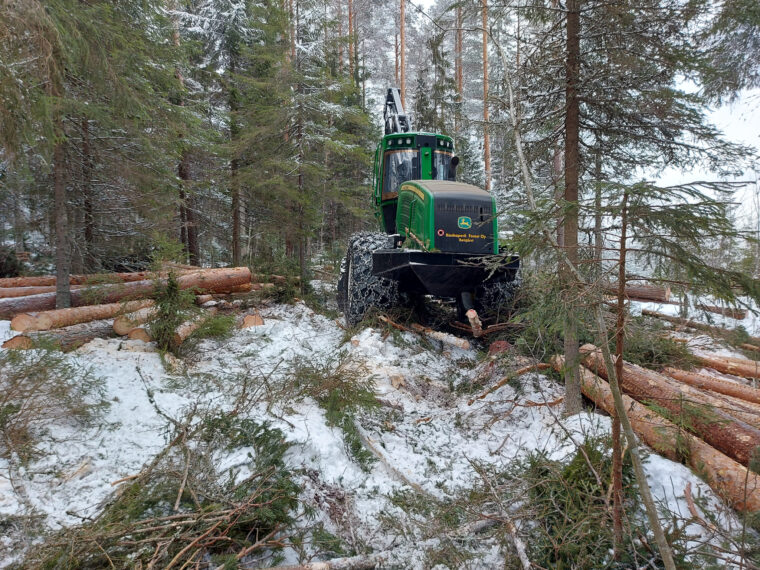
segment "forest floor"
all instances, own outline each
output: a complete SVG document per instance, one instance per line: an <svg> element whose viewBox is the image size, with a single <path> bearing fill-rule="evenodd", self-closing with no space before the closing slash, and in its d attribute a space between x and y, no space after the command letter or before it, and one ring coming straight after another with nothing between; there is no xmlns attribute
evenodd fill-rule
<svg viewBox="0 0 760 570"><path fill-rule="evenodd" d="M35 449L27 457L11 452L0 460L0 566L22 564L52 534L97 518L135 477L165 451L177 431L221 415L249 420L282 433L285 464L299 491L292 524L281 536L298 536L298 540L286 540L275 557L270 549L243 559L252 567L291 564L377 552L385 552L385 568L519 568L509 522L528 543L528 554L546 563L546 546L536 541L539 514L526 499L532 491L522 475L533 457L566 466L578 455L579 447L609 434L610 418L590 408L575 416L560 420L563 387L552 374L525 373L482 399L472 400L501 378L532 361L511 351L489 356L485 342L466 351L399 330L364 327L347 332L336 321L312 310L303 302L287 305L270 302L259 307L265 324L236 332L229 339L200 341L181 361L167 360L148 343L120 339L96 340L63 357L72 374L91 379L96 387L85 397L96 412L85 422L62 417L31 427ZM650 452L645 459L647 478L672 533L683 537L681 553L687 560L712 543L724 554L719 566L736 559L724 536L740 534L742 523L689 468ZM212 477L237 483L252 475L251 458L260 450L249 442L228 440L204 447ZM688 486L708 524L695 520L684 497ZM345 382L345 402L332 400L324 385ZM351 399L366 388L377 398L371 403ZM644 548L637 565L645 568L653 559ZM0 322L0 340L10 336L8 321ZM728 350L706 338L703 350ZM487 529L476 524L490 518L499 524ZM633 501L634 520L644 511ZM647 541L634 535L630 538L639 545Z"/></svg>

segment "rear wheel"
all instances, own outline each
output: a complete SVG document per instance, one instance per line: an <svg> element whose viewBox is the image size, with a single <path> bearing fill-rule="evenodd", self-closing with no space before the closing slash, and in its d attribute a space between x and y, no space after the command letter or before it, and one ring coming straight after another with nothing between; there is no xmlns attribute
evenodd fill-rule
<svg viewBox="0 0 760 570"><path fill-rule="evenodd" d="M396 306L401 302L397 282L386 278L376 276L372 274L372 252L389 246L387 234L365 233L352 235L346 256L341 266L341 272L338 284L338 306L344 313L346 322L350 327L359 323L371 309L387 310Z"/></svg>

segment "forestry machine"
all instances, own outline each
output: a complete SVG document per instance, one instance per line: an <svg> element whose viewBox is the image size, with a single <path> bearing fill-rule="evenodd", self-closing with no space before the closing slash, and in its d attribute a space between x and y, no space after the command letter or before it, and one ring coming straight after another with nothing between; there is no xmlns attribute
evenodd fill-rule
<svg viewBox="0 0 760 570"><path fill-rule="evenodd" d="M375 214L385 233L359 233L351 237L338 282L338 304L350 326L357 324L371 308L384 310L418 301L425 295L456 300L459 322L454 325L479 335L485 333L481 318L486 321L502 312L513 296L519 264L517 256L499 255L497 220L494 198L487 192L475 186L456 181L456 170L459 160L454 154L453 139L444 135L412 131L410 121L403 108L398 88L388 88L384 110L385 134L376 148L373 181Z"/></svg>

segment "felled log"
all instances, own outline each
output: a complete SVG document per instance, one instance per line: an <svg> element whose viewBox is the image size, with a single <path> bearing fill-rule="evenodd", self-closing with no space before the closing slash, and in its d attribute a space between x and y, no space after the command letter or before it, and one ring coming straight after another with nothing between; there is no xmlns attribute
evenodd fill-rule
<svg viewBox="0 0 760 570"><path fill-rule="evenodd" d="M245 316L242 321L241 328L248 328L260 326L265 325L264 320L258 312L253 313Z"/></svg>
<svg viewBox="0 0 760 570"><path fill-rule="evenodd" d="M71 305L75 307L96 304L115 303L123 300L145 298L155 293L156 280L144 280L135 282L112 285L103 285L96 288L85 288L71 290ZM177 278L180 289L195 289L201 292L225 292L236 286L250 283L250 270L244 267L219 269L206 269L182 275ZM48 310L55 309L55 292L16 298L0 299L0 318L8 318L18 313ZM98 296L97 302L93 302L93 294Z"/></svg>
<svg viewBox="0 0 760 570"><path fill-rule="evenodd" d="M202 314L197 315L178 326L173 335L172 339L174 346L179 346L194 332L200 327L206 318L216 313L216 309L212 307Z"/></svg>
<svg viewBox="0 0 760 570"><path fill-rule="evenodd" d="M82 323L52 331L26 332L15 336L3 343L2 348L11 349L30 349L42 345L51 345L65 351L70 351L96 338L108 338L114 336L110 322L105 320Z"/></svg>
<svg viewBox="0 0 760 570"><path fill-rule="evenodd" d="M705 311L729 317L738 320L742 320L746 318L747 314L747 310L743 309L727 307L721 307L712 305L698 304L695 308Z"/></svg>
<svg viewBox="0 0 760 570"><path fill-rule="evenodd" d="M695 436L687 432L628 396L623 394L625 408L634 431L651 447L663 456L678 462L684 456L689 465L698 473L703 474L708 484L719 495L725 498L738 511L760 512L760 478L753 472L748 472L745 467ZM600 408L613 416L615 412L612 393L607 382L589 370L581 367L580 374L582 392ZM553 366L559 371L563 365L563 358L552 359ZM679 442L685 448L681 454L677 448Z"/></svg>
<svg viewBox="0 0 760 570"><path fill-rule="evenodd" d="M11 320L11 329L22 332L31 331L40 331L64 327L86 322L110 318L122 312L132 312L153 305L153 300L140 300L124 303L114 303L38 312L34 313L23 313L16 316Z"/></svg>
<svg viewBox="0 0 760 570"><path fill-rule="evenodd" d="M97 283L106 283L129 282L139 281L149 279L153 276L151 272L143 271L144 272L124 273L111 273L93 274L71 275L69 280L71 285L85 285ZM26 277L0 278L0 287L4 288L17 287L25 287L56 286L56 276L32 276Z"/></svg>
<svg viewBox="0 0 760 570"><path fill-rule="evenodd" d="M728 380L710 375L681 370L676 368L666 367L662 371L669 376L695 387L727 395L758 404L760 404L760 390Z"/></svg>
<svg viewBox="0 0 760 570"><path fill-rule="evenodd" d="M753 345L751 344L743 343L738 346L742 349L748 351L756 352L760 352L760 346Z"/></svg>
<svg viewBox="0 0 760 570"><path fill-rule="evenodd" d="M669 287L664 288L650 285L642 285L644 284L634 285L629 284L625 286L624 295L627 299L677 304L677 302L671 301L671 291ZM609 294L618 295L618 283L613 283L605 286L605 291Z"/></svg>
<svg viewBox="0 0 760 570"><path fill-rule="evenodd" d="M706 367L712 368L720 372L750 379L755 379L760 378L760 362L749 360L743 360L724 357L714 356L695 355L695 357L700 364Z"/></svg>
<svg viewBox="0 0 760 570"><path fill-rule="evenodd" d="M623 379L619 379L621 390L640 402L645 402L667 410L675 417L682 417L685 424L701 438L714 447L744 465L748 464L755 451L760 445L760 429L755 428L719 409L696 402L687 401L677 389L670 385L667 379L658 373L629 363L624 363ZM585 355L582 361L590 370L607 380L607 372L599 350L593 345L584 345L580 351Z"/></svg>
<svg viewBox="0 0 760 570"><path fill-rule="evenodd" d="M113 322L113 329L116 334L121 336L126 335L133 329L146 322L155 314L155 307L149 306L128 314L121 315L115 318Z"/></svg>
<svg viewBox="0 0 760 570"><path fill-rule="evenodd" d="M0 288L0 299L5 298L13 298L52 292L56 290L56 286L24 286L22 287L10 287Z"/></svg>
<svg viewBox="0 0 760 570"><path fill-rule="evenodd" d="M723 338L731 338L733 331L720 327L710 325L687 319L668 315L654 311L643 309L642 315L654 317L675 324L690 328L707 332ZM760 338L756 337L749 337L749 342L760 347Z"/></svg>
<svg viewBox="0 0 760 570"><path fill-rule="evenodd" d="M757 409L753 408L754 404L725 395L701 389L679 381L673 378L662 376L664 380L677 390L682 399L682 407L689 421L694 405L703 406L709 410L715 409L727 414L732 418L739 420L756 429L760 430L760 415Z"/></svg>
<svg viewBox="0 0 760 570"><path fill-rule="evenodd" d="M144 327L135 327L127 334L127 338L131 340L140 340L147 343L153 340L148 330Z"/></svg>

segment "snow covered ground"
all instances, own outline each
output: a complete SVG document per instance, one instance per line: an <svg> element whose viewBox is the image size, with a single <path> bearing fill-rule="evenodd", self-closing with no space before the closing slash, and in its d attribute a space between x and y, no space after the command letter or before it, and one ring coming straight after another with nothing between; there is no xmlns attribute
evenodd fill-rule
<svg viewBox="0 0 760 570"><path fill-rule="evenodd" d="M481 390L465 392L457 388L479 378L484 388L495 383L500 372L483 353L423 341L416 335L365 328L349 339L340 325L299 303L293 306L271 305L260 308L266 324L236 332L231 339L202 342L183 371L168 371L160 355L142 341L95 340L67 356L70 362L101 378L109 406L98 424L85 428L64 422L51 426L39 439L40 454L24 466L15 457L0 459L0 520L40 514L43 530L75 525L96 515L124 478L137 474L169 442L173 419L179 422L192 405L229 411L238 397L242 377L258 387L286 383L295 363L304 362L327 368L342 365L357 367L374 382L375 391L383 404L378 412L358 415L360 433L379 459L363 469L347 452L342 430L328 425L324 411L313 400L281 401L263 398L247 413L280 429L292 444L286 459L298 477L303 501L312 505L327 529L352 547L371 545L374 550L392 550L395 563L406 568L426 567L417 544L429 538L392 497L406 490L444 501L456 498L481 480L473 465L506 466L516 458L540 449L553 459L570 457L585 436L604 434L610 429L609 417L587 411L560 422L558 405L540 405L557 401L563 394L562 386L542 375L530 373L469 405L468 401ZM671 511L689 518L684 492L687 485L715 511L721 504L708 487L686 467L652 454L645 465L655 497ZM476 547L473 568L503 568L505 556L497 542L484 537ZM36 537L18 531L0 539L1 566L10 564ZM216 457L219 469L234 471L243 478L247 448ZM0 338L11 336L7 321L0 321ZM388 517L398 521L396 530L387 528ZM698 538L701 528L690 524L689 531ZM291 551L286 562L298 562Z"/></svg>

